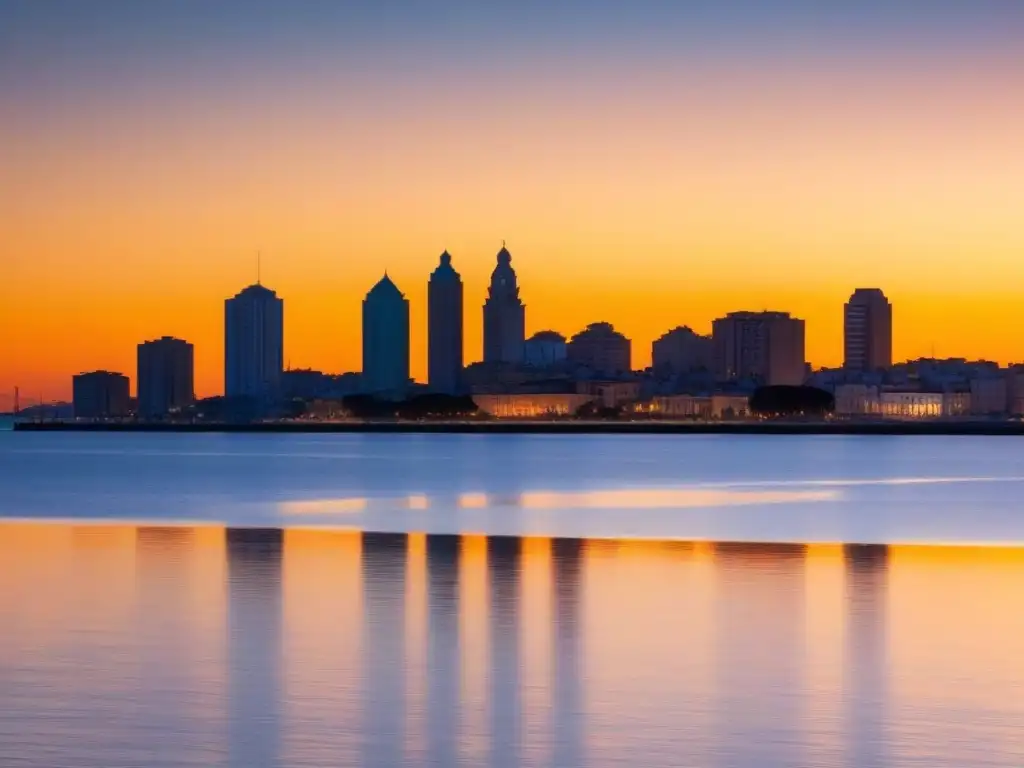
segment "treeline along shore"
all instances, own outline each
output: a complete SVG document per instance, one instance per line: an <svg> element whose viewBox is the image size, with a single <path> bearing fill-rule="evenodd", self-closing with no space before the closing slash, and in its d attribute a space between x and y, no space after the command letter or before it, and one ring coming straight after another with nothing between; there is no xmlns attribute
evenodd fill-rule
<svg viewBox="0 0 1024 768"><path fill-rule="evenodd" d="M575 435L598 434L655 434L678 435L721 434L748 435L901 435L1024 436L1024 422L1014 421L831 421L791 421L783 420L704 422L643 421L519 420L414 421L396 420L368 420L335 422L297 421L272 421L240 424L222 423L169 423L56 421L15 423L14 430L20 432L81 432L256 433L512 434L550 434Z"/></svg>

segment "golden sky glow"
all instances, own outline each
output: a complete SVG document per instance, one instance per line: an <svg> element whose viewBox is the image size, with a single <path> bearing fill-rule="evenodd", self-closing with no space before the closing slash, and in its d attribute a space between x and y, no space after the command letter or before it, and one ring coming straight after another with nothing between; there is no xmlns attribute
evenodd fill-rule
<svg viewBox="0 0 1024 768"><path fill-rule="evenodd" d="M496 250L507 239L527 307L527 332L553 328L569 335L593 320L609 320L633 339L634 367L649 364L651 340L679 323L707 332L714 317L735 309L782 309L807 319L807 357L816 366L841 362L842 303L857 286L880 286L894 303L896 358L927 355L985 357L1007 362L1024 358L1016 320L1024 278L1024 119L1020 55L998 51L944 57L935 52L880 56L684 61L602 61L587 69L569 58L444 73L350 73L328 67L240 80L224 72L124 89L28 98L0 134L6 148L0 183L0 392L21 384L23 399L68 397L72 373L99 367L134 373L137 342L169 333L195 343L198 395L222 391L223 300L254 279L256 251L263 251L263 280L285 299L285 355L289 365L335 372L359 369L361 297L386 268L411 301L413 375L425 376L426 281L442 249L449 249L466 285L466 359L481 357L481 304Z"/></svg>

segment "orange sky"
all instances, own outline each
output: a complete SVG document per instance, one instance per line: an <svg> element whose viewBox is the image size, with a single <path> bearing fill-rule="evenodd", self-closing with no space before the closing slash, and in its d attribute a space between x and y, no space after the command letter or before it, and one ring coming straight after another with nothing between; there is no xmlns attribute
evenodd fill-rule
<svg viewBox="0 0 1024 768"><path fill-rule="evenodd" d="M893 302L897 359L927 355L985 357L1007 362L1024 358L1017 319L1024 282L1024 110L1020 55L849 62L774 60L764 66L610 67L592 74L567 61L545 73L525 66L434 80L425 92L414 75L386 80L370 72L355 84L331 71L236 81L227 76L162 84L158 90L99 91L26 105L0 132L8 148L0 181L0 410L20 384L23 402L69 397L71 374L102 367L134 375L135 344L168 333L195 343L197 394L222 391L223 300L253 280L256 250L263 251L263 282L285 299L285 356L290 365L340 372L360 367L360 298L386 268L411 301L413 375L424 377L426 281L442 249L450 250L466 284L466 361L481 357L481 305L495 253L507 239L527 307L527 332L551 327L568 335L595 320L608 320L633 339L633 366L649 365L651 341L671 326L686 324L706 333L714 316L738 309L780 309L807 319L807 358L816 366L841 363L842 303L859 286L880 286Z"/></svg>

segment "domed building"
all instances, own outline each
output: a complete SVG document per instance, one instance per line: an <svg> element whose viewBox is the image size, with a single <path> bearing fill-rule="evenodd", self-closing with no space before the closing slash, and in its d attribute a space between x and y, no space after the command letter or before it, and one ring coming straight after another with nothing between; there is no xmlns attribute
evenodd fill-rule
<svg viewBox="0 0 1024 768"><path fill-rule="evenodd" d="M366 392L379 397L398 400L404 398L409 384L409 357L410 341L408 301L386 273L373 287L363 301L362 328L363 360L363 385Z"/></svg>
<svg viewBox="0 0 1024 768"><path fill-rule="evenodd" d="M503 245L497 256L497 264L492 274L487 298L483 308L484 340L483 359L484 363L509 363L518 364L523 362L525 334L525 306L520 297L516 274L511 265L511 254Z"/></svg>

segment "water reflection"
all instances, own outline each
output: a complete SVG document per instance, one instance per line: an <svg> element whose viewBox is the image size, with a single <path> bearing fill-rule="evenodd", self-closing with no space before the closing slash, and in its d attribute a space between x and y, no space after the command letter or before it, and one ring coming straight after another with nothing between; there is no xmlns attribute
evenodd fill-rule
<svg viewBox="0 0 1024 768"><path fill-rule="evenodd" d="M432 766L789 766L1024 765L1024 665L1018 647L1024 632L1024 550L813 545L755 545L365 533L343 531L16 524L0 529L0 751L13 765Z"/></svg>

